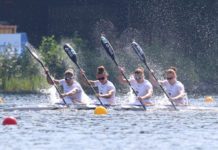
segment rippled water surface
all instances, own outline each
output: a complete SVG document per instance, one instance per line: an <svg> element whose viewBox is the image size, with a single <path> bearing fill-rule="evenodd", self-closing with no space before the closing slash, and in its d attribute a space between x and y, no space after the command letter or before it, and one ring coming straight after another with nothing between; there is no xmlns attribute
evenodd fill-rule
<svg viewBox="0 0 218 150"><path fill-rule="evenodd" d="M97 116L93 114L93 110L84 111L84 110L77 111L68 109L62 110L27 111L1 112L0 118L1 122L5 116L13 116L17 118L18 126L0 126L0 150L8 150L12 149L16 150L43 149L51 149L55 150L64 149L77 149L81 150L84 149L115 150L122 149L126 150L151 149L194 149L198 150L205 149L218 149L218 108L216 103L210 104L205 104L203 101L203 97L191 99L192 104L196 106L202 106L209 109L189 110L183 110L177 111L157 109L150 109L146 112L142 111L120 111L109 109L109 114L104 116ZM17 105L18 106L23 105L48 104L48 99L46 95L2 95L5 99L5 105L1 104L1 107ZM218 96L214 98L218 101ZM124 99L122 96L120 99Z"/></svg>

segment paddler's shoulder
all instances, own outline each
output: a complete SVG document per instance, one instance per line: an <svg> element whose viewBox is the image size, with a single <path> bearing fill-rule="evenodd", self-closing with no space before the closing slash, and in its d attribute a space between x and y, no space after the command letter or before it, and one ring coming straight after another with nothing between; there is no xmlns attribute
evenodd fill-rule
<svg viewBox="0 0 218 150"><path fill-rule="evenodd" d="M114 86L114 84L110 81L108 80L106 84L109 86Z"/></svg>
<svg viewBox="0 0 218 150"><path fill-rule="evenodd" d="M177 86L184 86L182 82L177 80L176 83Z"/></svg>
<svg viewBox="0 0 218 150"><path fill-rule="evenodd" d="M79 82L75 80L74 79L73 84L76 85L81 86Z"/></svg>

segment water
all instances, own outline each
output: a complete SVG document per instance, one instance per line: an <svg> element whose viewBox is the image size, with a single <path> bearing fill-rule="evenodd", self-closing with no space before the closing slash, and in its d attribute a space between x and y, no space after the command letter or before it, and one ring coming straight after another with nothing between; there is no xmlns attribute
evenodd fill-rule
<svg viewBox="0 0 218 150"><path fill-rule="evenodd" d="M0 140L1 142L0 149L8 150L47 149L59 150L62 149L86 149L115 150L122 149L126 150L139 149L189 149L193 150L208 149L217 149L218 147L217 141L218 137L217 131L218 125L218 106L216 110L216 104L210 104L215 109L207 110L189 110L185 111L159 110L148 110L147 112L139 111L123 111L109 110L109 114L105 116L97 116L93 114L93 110L85 111L66 110L34 111L1 112L0 119L1 121L6 116L13 116L17 118L18 126L0 126ZM6 101L5 105L27 105L48 104L48 96L44 95L3 95ZM203 97L192 99L192 103L196 105L207 106L203 101ZM126 98L124 97L119 97L120 101ZM218 101L218 96L214 98Z"/></svg>

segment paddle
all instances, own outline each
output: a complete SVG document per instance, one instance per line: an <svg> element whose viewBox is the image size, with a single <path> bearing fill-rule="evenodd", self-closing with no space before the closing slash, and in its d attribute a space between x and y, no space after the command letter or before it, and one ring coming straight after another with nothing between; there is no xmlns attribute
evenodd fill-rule
<svg viewBox="0 0 218 150"><path fill-rule="evenodd" d="M45 72L47 72L47 77L48 75L49 80L51 80L53 85L54 85L60 97L61 97L61 92L60 91L51 77L48 71L45 67L41 60L40 60L38 56L34 51L36 51L36 50L31 44L27 42L25 45L25 46L30 53L41 65ZM67 105L63 97L62 99L65 105Z"/></svg>
<svg viewBox="0 0 218 150"><path fill-rule="evenodd" d="M118 68L119 66L115 58L114 50L109 41L103 36L101 36L101 41L102 45L106 51L107 53L111 58L116 65ZM131 88L132 90L135 95L136 97L137 95L136 91L132 88L132 87L129 81L123 72L121 72L122 76L124 77L128 84ZM143 104L141 100L139 100L141 104L144 109L145 111L146 109L146 108L144 104Z"/></svg>
<svg viewBox="0 0 218 150"><path fill-rule="evenodd" d="M131 45L133 49L139 57L140 59L145 65L154 78L155 79L162 90L167 97L168 99L171 103L174 109L177 110L177 109L172 101L171 101L169 96L166 92L162 86L158 81L158 80L155 75L151 72L151 70L148 65L146 61L144 53L142 49L139 44L134 41L131 43Z"/></svg>
<svg viewBox="0 0 218 150"><path fill-rule="evenodd" d="M69 45L71 44L65 44L63 48L64 48L65 51L69 57L74 63L78 68L81 72L82 70L78 63L77 62L77 58L75 50ZM90 83L88 80L87 76L84 74L83 75L84 77L89 86L90 86L92 90L95 94L96 95L97 95L97 93L94 88ZM100 98L96 96L96 98L97 98L101 105L104 106L104 105L100 99Z"/></svg>

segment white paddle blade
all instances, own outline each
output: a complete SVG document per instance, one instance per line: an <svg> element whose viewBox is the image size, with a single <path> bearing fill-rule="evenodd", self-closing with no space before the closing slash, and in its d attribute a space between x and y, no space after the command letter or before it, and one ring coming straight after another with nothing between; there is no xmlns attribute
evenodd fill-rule
<svg viewBox="0 0 218 150"><path fill-rule="evenodd" d="M131 43L131 45L132 47L136 53L140 58L143 62L145 59L144 53L142 49L139 44L134 41Z"/></svg>
<svg viewBox="0 0 218 150"><path fill-rule="evenodd" d="M37 59L39 59L38 55L33 51L36 51L34 47L29 43L27 42L25 45L29 51L33 56L34 57Z"/></svg>

